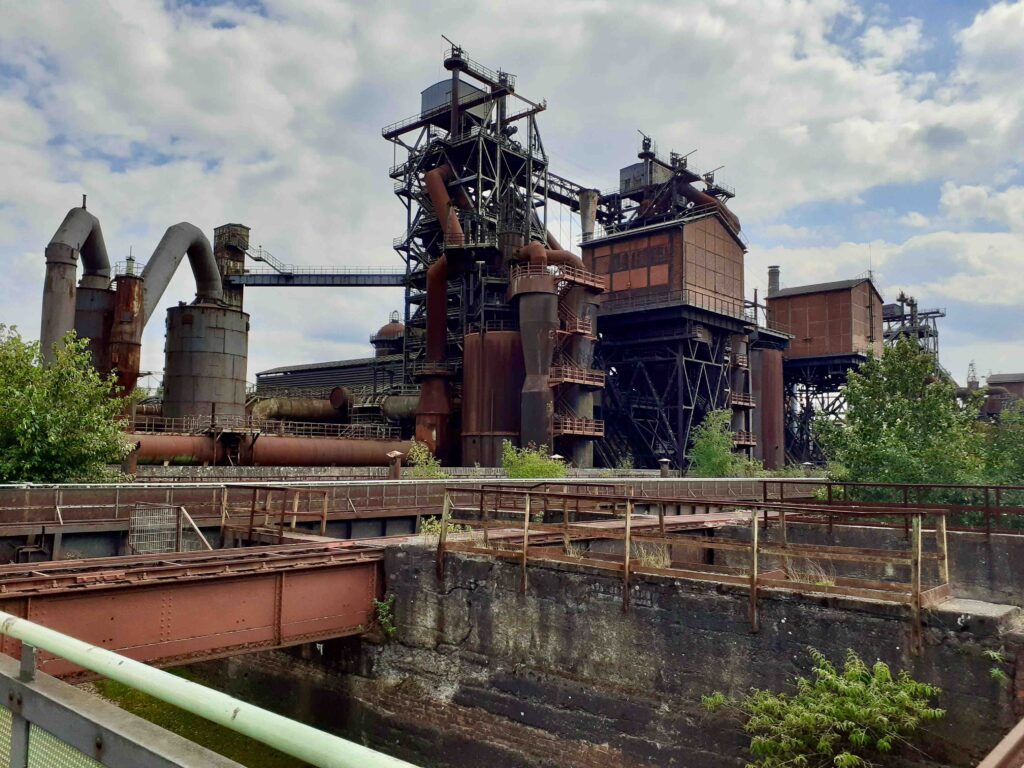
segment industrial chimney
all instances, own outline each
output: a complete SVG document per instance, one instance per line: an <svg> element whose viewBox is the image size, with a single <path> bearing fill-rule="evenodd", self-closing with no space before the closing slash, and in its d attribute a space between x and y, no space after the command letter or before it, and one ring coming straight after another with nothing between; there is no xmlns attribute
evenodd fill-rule
<svg viewBox="0 0 1024 768"><path fill-rule="evenodd" d="M772 296L779 292L780 288L780 267L777 265L768 266L768 297Z"/></svg>

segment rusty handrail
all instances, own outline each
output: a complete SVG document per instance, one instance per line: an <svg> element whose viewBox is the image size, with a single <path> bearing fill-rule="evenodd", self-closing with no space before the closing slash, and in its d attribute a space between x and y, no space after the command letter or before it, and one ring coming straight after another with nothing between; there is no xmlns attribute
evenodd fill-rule
<svg viewBox="0 0 1024 768"><path fill-rule="evenodd" d="M977 768L1020 768L1024 763L1024 719L1013 728L979 764Z"/></svg>

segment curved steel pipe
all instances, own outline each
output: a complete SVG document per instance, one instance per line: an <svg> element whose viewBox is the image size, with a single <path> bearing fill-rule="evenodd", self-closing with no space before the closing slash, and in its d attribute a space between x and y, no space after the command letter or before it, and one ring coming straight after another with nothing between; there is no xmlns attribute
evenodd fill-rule
<svg viewBox="0 0 1024 768"><path fill-rule="evenodd" d="M110 264L99 220L84 208L73 208L67 214L45 249L46 269L42 305L40 339L41 352L44 362L53 362L54 348L75 326L76 302L76 275L78 258L81 254L84 270L80 286L105 290L109 288Z"/></svg>
<svg viewBox="0 0 1024 768"><path fill-rule="evenodd" d="M187 253L196 284L196 301L222 302L223 296L222 282L210 242L199 228L187 222L182 222L168 228L143 271L144 287L144 324L149 320L182 259Z"/></svg>

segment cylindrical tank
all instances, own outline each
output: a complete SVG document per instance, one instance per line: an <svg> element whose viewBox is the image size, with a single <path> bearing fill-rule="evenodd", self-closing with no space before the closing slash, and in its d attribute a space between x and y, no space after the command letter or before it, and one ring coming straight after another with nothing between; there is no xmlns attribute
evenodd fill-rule
<svg viewBox="0 0 1024 768"><path fill-rule="evenodd" d="M380 328L370 339L370 343L374 348L376 357L380 357L402 353L404 341L405 325L399 321L399 312L393 311L388 323Z"/></svg>
<svg viewBox="0 0 1024 768"><path fill-rule="evenodd" d="M582 241L587 242L593 238L596 222L597 206L599 201L600 193L598 190L591 190L585 189L580 191L579 199Z"/></svg>
<svg viewBox="0 0 1024 768"><path fill-rule="evenodd" d="M387 466L390 462L388 453L396 450L407 455L412 443L404 441L288 437L263 435L257 438L251 447L252 464L270 466Z"/></svg>
<svg viewBox="0 0 1024 768"><path fill-rule="evenodd" d="M192 415L222 417L243 417L245 413L245 385L249 315L239 310L204 304L196 305L181 305L168 309L165 349L164 395L164 416L173 418Z"/></svg>
<svg viewBox="0 0 1024 768"><path fill-rule="evenodd" d="M754 348L750 356L752 391L757 403L754 424L757 443L755 455L762 460L767 469L776 469L785 465L785 444L783 356L782 350L772 349Z"/></svg>
<svg viewBox="0 0 1024 768"><path fill-rule="evenodd" d="M89 348L95 369L104 374L109 373L111 366L109 344L115 301L115 291L105 288L79 286L75 293L75 305L74 328L78 337L89 339Z"/></svg>
<svg viewBox="0 0 1024 768"><path fill-rule="evenodd" d="M502 444L504 440L517 441L520 428L520 399L525 377L520 333L513 331L493 331L466 335L464 341L462 420L462 441L463 463L469 466L476 464L486 467L500 466Z"/></svg>
<svg viewBox="0 0 1024 768"><path fill-rule="evenodd" d="M135 389L138 379L141 360L141 341L145 317L143 306L143 281L140 277L132 275L120 275L117 279L114 311L110 334L110 368L116 371L118 392L123 396L131 394Z"/></svg>

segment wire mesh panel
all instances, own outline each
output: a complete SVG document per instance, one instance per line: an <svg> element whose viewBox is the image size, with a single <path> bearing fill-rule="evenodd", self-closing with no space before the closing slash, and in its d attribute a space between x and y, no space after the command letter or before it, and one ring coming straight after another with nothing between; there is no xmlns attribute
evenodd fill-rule
<svg viewBox="0 0 1024 768"><path fill-rule="evenodd" d="M102 768L102 763L83 753L41 728L32 724L29 733L28 768ZM11 711L5 707L0 707L0 765L6 766L11 764L10 760L12 721Z"/></svg>
<svg viewBox="0 0 1024 768"><path fill-rule="evenodd" d="M128 536L129 549L132 553L139 554L169 553L185 551L198 551L211 549L209 544L196 529L194 522L185 509L179 506L166 504L136 503L130 514Z"/></svg>
<svg viewBox="0 0 1024 768"><path fill-rule="evenodd" d="M181 541L182 524L180 508L169 505L139 503L135 505L130 514L128 537L129 548L132 553L141 554L169 553L178 551Z"/></svg>

